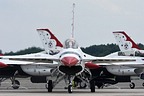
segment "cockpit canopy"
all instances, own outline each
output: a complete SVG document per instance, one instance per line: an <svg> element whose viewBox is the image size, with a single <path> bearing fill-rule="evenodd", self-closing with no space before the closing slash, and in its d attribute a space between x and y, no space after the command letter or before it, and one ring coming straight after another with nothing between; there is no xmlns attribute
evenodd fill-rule
<svg viewBox="0 0 144 96"><path fill-rule="evenodd" d="M76 40L72 39L67 39L64 43L64 48L68 49L66 48L72 48L77 49L78 48L78 44L77 44Z"/></svg>

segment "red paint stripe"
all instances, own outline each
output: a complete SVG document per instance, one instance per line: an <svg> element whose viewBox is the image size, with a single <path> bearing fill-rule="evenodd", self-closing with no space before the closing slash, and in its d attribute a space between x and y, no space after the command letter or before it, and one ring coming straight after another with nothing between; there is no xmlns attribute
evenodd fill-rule
<svg viewBox="0 0 144 96"><path fill-rule="evenodd" d="M47 31L51 36L50 40L51 39L57 40L55 41L57 42L56 46L63 47L62 43L59 41L49 29L36 29L39 30Z"/></svg>
<svg viewBox="0 0 144 96"><path fill-rule="evenodd" d="M120 33L126 36L127 40L125 41L129 41L132 42L132 48L136 48L140 50L140 49L136 43L123 31L119 31L117 32L112 32L115 33Z"/></svg>

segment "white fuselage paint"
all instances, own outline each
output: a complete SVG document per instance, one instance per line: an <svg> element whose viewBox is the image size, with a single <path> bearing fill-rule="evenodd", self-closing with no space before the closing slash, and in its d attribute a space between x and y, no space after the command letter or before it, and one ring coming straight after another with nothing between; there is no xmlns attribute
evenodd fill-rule
<svg viewBox="0 0 144 96"><path fill-rule="evenodd" d="M37 65L25 65L21 66L22 70L26 73L33 76L50 76L51 74L51 72L52 68L47 67L49 66Z"/></svg>
<svg viewBox="0 0 144 96"><path fill-rule="evenodd" d="M109 72L112 74L120 76L131 76L138 75L133 71L137 68L133 68L125 66L116 65L112 65L110 66L106 66L106 68L108 71Z"/></svg>

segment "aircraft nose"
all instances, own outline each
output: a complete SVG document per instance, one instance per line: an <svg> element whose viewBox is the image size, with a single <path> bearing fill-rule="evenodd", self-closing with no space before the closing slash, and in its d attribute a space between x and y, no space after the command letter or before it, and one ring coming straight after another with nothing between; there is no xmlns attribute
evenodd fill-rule
<svg viewBox="0 0 144 96"><path fill-rule="evenodd" d="M62 63L66 66L73 66L77 64L79 60L77 58L73 57L63 57L61 60Z"/></svg>

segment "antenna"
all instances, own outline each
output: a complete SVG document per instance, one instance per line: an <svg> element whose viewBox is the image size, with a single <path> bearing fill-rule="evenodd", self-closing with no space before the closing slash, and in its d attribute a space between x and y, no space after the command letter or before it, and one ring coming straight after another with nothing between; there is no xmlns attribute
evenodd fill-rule
<svg viewBox="0 0 144 96"><path fill-rule="evenodd" d="M74 13L75 3L73 3L73 7L72 14L73 12L72 22L71 27L72 25L72 32L71 35L72 33L72 38L74 38Z"/></svg>

